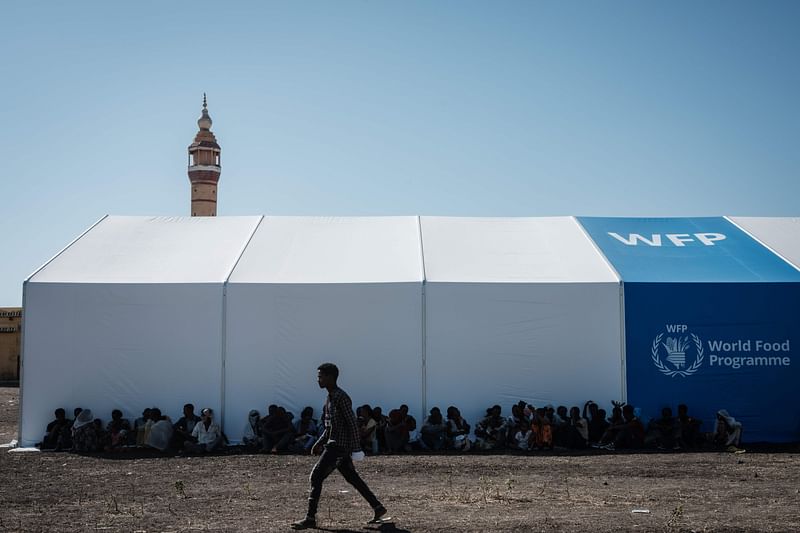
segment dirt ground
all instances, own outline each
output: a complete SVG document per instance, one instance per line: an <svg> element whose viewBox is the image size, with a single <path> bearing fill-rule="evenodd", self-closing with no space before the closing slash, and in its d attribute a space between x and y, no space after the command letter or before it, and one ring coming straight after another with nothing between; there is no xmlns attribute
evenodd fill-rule
<svg viewBox="0 0 800 533"><path fill-rule="evenodd" d="M407 532L448 531L800 531L800 454L795 450L778 453L609 453L521 455L430 455L370 457L358 465L361 473L386 506L394 520L381 526L364 526L371 509L335 472L326 483L318 517L321 530L343 532L373 530ZM92 457L65 453L9 453L0 448L0 531L68 532L75 531L166 532L189 531L288 531L287 523L303 517L307 490L307 477L315 459L301 456L232 455L203 457L117 456ZM0 388L0 444L16 436L18 388Z"/></svg>

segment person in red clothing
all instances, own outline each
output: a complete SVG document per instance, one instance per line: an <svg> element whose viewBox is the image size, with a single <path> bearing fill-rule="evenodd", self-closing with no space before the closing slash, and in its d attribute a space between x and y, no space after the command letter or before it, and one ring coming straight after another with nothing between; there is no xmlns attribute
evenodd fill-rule
<svg viewBox="0 0 800 533"><path fill-rule="evenodd" d="M312 448L311 453L315 455L321 454L310 475L311 491L308 501L308 510L305 518L292 524L292 529L303 529L316 528L316 514L324 480L337 468L347 482L351 484L373 508L374 516L370 523L380 523L387 511L356 471L353 464L352 455L357 452L362 457L359 432L349 395L337 386L339 371L335 364L325 363L318 367L318 387L327 389L328 394L323 411L324 432Z"/></svg>

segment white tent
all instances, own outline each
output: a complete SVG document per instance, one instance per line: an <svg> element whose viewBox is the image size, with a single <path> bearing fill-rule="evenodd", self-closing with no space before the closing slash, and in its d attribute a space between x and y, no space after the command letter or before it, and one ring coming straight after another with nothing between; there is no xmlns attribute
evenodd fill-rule
<svg viewBox="0 0 800 533"><path fill-rule="evenodd" d="M726 217L761 243L800 270L800 218L760 217Z"/></svg>
<svg viewBox="0 0 800 533"><path fill-rule="evenodd" d="M621 297L619 279L573 218L457 218L421 217L426 277L426 405L444 408L455 404L473 424L492 404L511 405L522 399L540 407L549 404L580 405L589 398L605 403L624 398Z"/></svg>
<svg viewBox="0 0 800 533"><path fill-rule="evenodd" d="M225 402L225 430L231 441L239 441L249 409L257 409L263 414L268 403L282 404L297 415L304 406L312 406L318 418L325 396L316 386L316 367L331 360L340 366L342 387L349 392L355 405L379 401L384 410L405 403L416 413L421 409L422 363L422 261L417 217L365 217L361 218L289 217L265 217L230 278L226 299Z"/></svg>
<svg viewBox="0 0 800 533"><path fill-rule="evenodd" d="M108 420L112 409L119 408L128 416L137 416L144 406L158 406L167 413L178 414L184 402L195 401L219 410L221 402L223 284L261 217L188 218L136 217L105 217L25 281L20 443L28 446L40 440L55 408L91 407L95 416Z"/></svg>

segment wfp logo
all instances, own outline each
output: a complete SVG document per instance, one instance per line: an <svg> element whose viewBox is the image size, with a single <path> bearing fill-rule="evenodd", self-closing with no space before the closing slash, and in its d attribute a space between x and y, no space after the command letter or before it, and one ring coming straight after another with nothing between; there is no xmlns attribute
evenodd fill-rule
<svg viewBox="0 0 800 533"><path fill-rule="evenodd" d="M702 342L696 334L690 333L683 335L689 329L684 325L667 325L667 334L675 333L675 336L665 336L664 332L656 336L651 347L651 357L654 364L661 373L670 377L678 376L683 377L691 376L698 371L702 364L704 358L704 354Z"/></svg>

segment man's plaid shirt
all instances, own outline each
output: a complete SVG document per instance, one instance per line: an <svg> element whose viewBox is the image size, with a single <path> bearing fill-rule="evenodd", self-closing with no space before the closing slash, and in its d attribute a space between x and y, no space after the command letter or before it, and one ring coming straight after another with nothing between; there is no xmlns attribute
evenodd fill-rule
<svg viewBox="0 0 800 533"><path fill-rule="evenodd" d="M345 452L352 452L361 450L358 429L350 398L346 392L337 387L329 393L323 411L323 419L325 426L325 430L320 440Z"/></svg>

